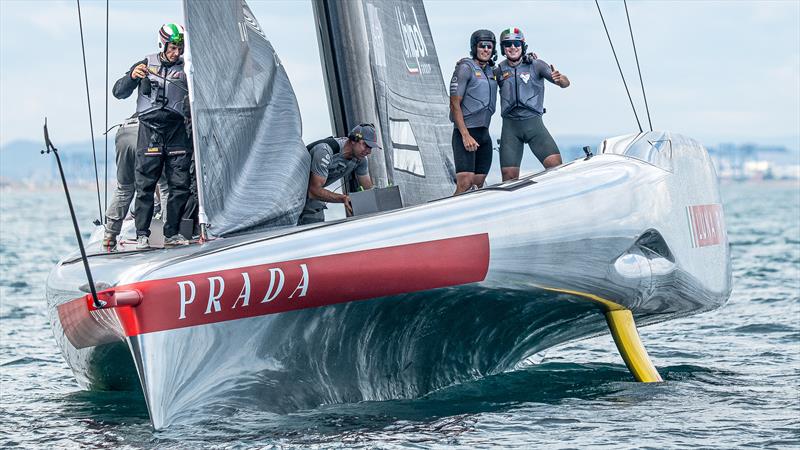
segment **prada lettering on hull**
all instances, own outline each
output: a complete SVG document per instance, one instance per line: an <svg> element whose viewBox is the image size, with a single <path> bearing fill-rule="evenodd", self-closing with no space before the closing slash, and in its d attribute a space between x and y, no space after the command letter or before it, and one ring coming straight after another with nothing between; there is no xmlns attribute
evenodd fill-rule
<svg viewBox="0 0 800 450"><path fill-rule="evenodd" d="M489 242L486 233L432 241L308 258L142 282L115 287L113 291L138 291L143 299L137 306L113 306L127 336L233 320L294 310L376 298L482 281L486 278L489 262ZM84 302L94 315L109 311L95 311L90 296L74 300Z"/></svg>
<svg viewBox="0 0 800 450"><path fill-rule="evenodd" d="M286 272L280 266L267 269L268 275L264 274L264 281L268 278L269 282L263 285L256 284L256 290L260 294L265 285L266 291L259 303L266 303L276 300L284 291ZM226 286L225 276L213 276L207 278L208 284L208 298L204 314L218 313L222 311L221 300L225 294ZM245 307L249 306L253 290L249 272L241 272L240 284L234 283L238 280L229 280L228 289L236 290L241 284L241 290L230 308ZM186 307L195 301L197 288L194 280L177 281L180 293L180 309L179 320L186 319ZM299 264L302 274L297 286L287 297L283 296L285 300L291 299L299 292L298 298L305 297L308 290L309 278L307 264ZM232 289L231 284L236 284ZM255 272L260 272L257 268Z"/></svg>

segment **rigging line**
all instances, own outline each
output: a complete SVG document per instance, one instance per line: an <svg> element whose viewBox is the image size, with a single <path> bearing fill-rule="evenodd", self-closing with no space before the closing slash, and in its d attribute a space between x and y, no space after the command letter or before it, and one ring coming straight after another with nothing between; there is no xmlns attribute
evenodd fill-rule
<svg viewBox="0 0 800 450"><path fill-rule="evenodd" d="M647 100L645 90L643 83L637 51L635 46L635 42L627 6L627 1L623 0L624 5L632 43L634 53L636 61L637 69L639 77L648 119L649 126L651 131L653 131L653 128Z"/></svg>
<svg viewBox="0 0 800 450"><path fill-rule="evenodd" d="M105 45L106 43L105 72L105 121L104 128L108 130L108 80L109 40L109 0L106 0L106 38ZM107 211L108 207L108 138L107 133L104 133L105 145L105 163L104 186L104 196L105 194L104 210ZM106 223L107 217L103 216L103 223Z"/></svg>
<svg viewBox="0 0 800 450"><path fill-rule="evenodd" d="M102 224L103 213L100 196L99 177L97 165L95 141L94 138L91 107L88 80L88 72L86 62L84 39L83 34L81 13L80 4L80 0L76 0L77 4L81 41L83 60L83 64L87 97L87 102L89 114L89 119L93 156L96 181L97 198L99 211L100 213L99 218Z"/></svg>
<svg viewBox="0 0 800 450"><path fill-rule="evenodd" d="M632 98L626 82L616 53L607 27L602 14L599 4L598 0L595 0L596 5L602 21L610 45L620 74L627 94L634 114L635 116L640 133L643 131L638 116L636 109L632 100Z"/></svg>

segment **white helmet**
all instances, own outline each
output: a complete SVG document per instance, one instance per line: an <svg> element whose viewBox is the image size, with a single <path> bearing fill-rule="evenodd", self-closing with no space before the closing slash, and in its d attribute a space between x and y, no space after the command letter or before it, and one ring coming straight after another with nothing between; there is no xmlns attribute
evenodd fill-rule
<svg viewBox="0 0 800 450"><path fill-rule="evenodd" d="M185 31L182 25L174 23L169 23L163 25L159 30L159 36L158 45L160 51L165 51L169 42L182 47L184 43L184 35Z"/></svg>

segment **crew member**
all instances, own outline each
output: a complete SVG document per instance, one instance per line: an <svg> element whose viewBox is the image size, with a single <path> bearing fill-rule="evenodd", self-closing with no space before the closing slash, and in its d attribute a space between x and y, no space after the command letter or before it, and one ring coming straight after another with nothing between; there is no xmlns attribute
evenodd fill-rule
<svg viewBox="0 0 800 450"><path fill-rule="evenodd" d="M116 186L106 213L105 231L102 243L103 248L110 251L116 247L118 235L121 231L123 223L133 199L135 191L134 179L135 175L135 157L139 123L135 112L132 116L119 125L115 139L116 167ZM157 216L162 206L167 203L168 193L168 188L164 175L158 181L157 201L154 208Z"/></svg>
<svg viewBox="0 0 800 450"><path fill-rule="evenodd" d="M138 133L135 166L136 200L134 210L138 249L149 248L150 226L154 210L153 192L163 169L169 189L169 199L164 227L165 245L179 245L188 243L185 237L179 234L179 226L190 191L190 175L189 170L192 158L192 152L184 123L184 103L187 99L188 88L183 61L184 28L180 25L171 23L163 25L159 31L159 53L149 55L143 60L135 64L114 86L113 93L116 98L128 98L138 86L137 111L140 125Z"/></svg>
<svg viewBox="0 0 800 450"><path fill-rule="evenodd" d="M496 73L497 81L500 88L502 125L500 149L500 161L503 181L518 178L524 145L526 143L545 168L555 167L563 163L557 145L542 121L545 79L565 89L571 84L567 77L545 62L527 53L527 46L524 35L520 29L512 27L503 31L500 36L501 53L507 58L499 64Z"/></svg>
<svg viewBox="0 0 800 450"><path fill-rule="evenodd" d="M302 225L324 221L325 202L343 203L349 216L352 214L352 206L348 195L333 192L325 188L337 180L344 178L354 171L360 186L364 189L371 189L373 184L369 175L367 157L374 148L382 149L378 142L376 130L373 124L360 124L352 129L348 137L338 138L331 137L313 142L306 146L312 157L307 199L297 225Z"/></svg>
<svg viewBox="0 0 800 450"><path fill-rule="evenodd" d="M490 30L476 30L470 37L470 58L461 59L457 64L450 85L450 119L454 124L452 143L457 182L455 195L476 187L481 188L492 164L492 145L488 127L496 107L497 85L492 67L497 57L495 36Z"/></svg>

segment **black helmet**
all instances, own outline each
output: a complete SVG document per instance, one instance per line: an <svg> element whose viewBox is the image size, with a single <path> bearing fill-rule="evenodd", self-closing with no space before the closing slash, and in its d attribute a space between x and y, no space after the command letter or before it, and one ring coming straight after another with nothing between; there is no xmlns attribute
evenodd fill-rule
<svg viewBox="0 0 800 450"><path fill-rule="evenodd" d="M489 62L490 65L493 65L493 61L496 61L497 57L496 44L496 39L494 34L491 30L481 29L473 32L470 38L470 55L473 59L477 59L477 46L479 42L487 41L492 42L493 46L492 52L492 56Z"/></svg>

